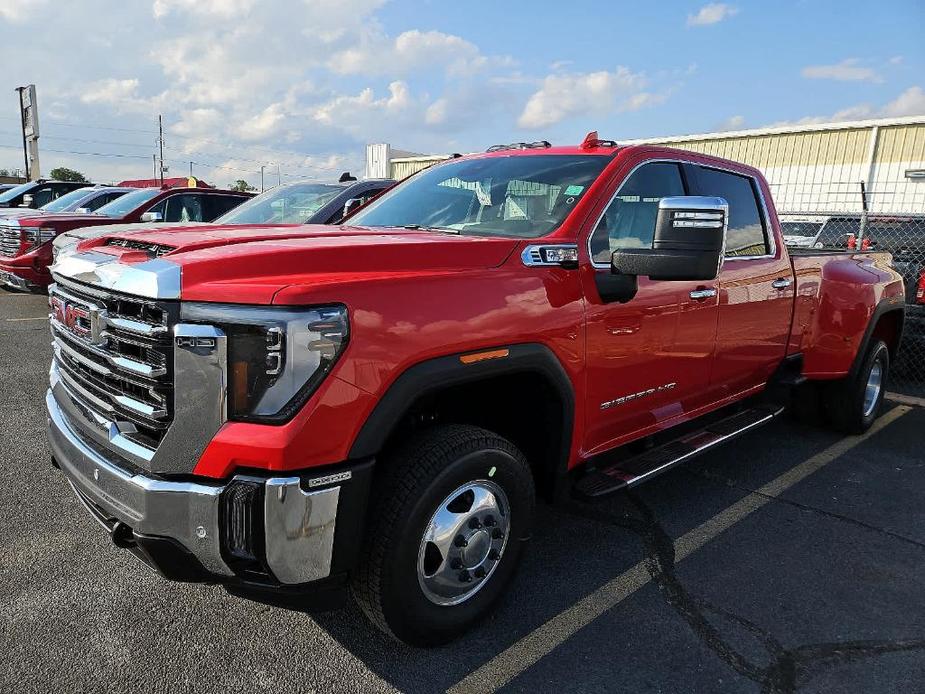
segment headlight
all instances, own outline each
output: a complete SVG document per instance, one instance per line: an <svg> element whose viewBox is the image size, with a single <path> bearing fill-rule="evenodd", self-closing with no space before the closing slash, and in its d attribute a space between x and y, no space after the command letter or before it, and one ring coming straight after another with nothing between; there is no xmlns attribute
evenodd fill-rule
<svg viewBox="0 0 925 694"><path fill-rule="evenodd" d="M286 308L266 308L194 303L182 307L182 320L190 322L207 322L221 328L228 335L228 385L227 398L229 419L269 423L282 423L290 419L307 400L331 369L347 344L350 331L346 306L336 305L300 309Z"/></svg>
<svg viewBox="0 0 925 694"><path fill-rule="evenodd" d="M54 228L44 227L31 227L22 229L22 240L32 248L37 248L45 243L54 239L56 232Z"/></svg>

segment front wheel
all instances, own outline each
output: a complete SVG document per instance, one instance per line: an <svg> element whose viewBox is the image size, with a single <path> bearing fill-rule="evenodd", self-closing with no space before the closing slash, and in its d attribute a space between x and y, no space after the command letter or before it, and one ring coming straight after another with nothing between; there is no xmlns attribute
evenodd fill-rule
<svg viewBox="0 0 925 694"><path fill-rule="evenodd" d="M882 340L877 340L869 348L860 367L854 377L850 377L828 384L825 391L825 406L827 417L836 430L849 434L859 434L865 432L879 416L883 404L890 367L890 359L888 347Z"/></svg>
<svg viewBox="0 0 925 694"><path fill-rule="evenodd" d="M514 445L496 434L473 426L453 425L438 427L414 438L383 462L386 471L378 487L361 563L352 584L355 598L368 617L385 632L406 643L421 646L439 645L455 638L485 615L510 581L531 528L535 497L532 474L525 458Z"/></svg>

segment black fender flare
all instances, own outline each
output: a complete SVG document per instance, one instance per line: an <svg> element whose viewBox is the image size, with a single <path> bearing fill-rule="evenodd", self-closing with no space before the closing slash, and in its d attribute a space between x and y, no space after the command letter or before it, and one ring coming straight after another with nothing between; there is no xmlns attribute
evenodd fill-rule
<svg viewBox="0 0 925 694"><path fill-rule="evenodd" d="M453 354L430 359L411 366L395 380L367 418L354 440L349 453L350 460L377 456L402 417L419 397L435 393L447 387L484 380L496 376L518 373L533 372L542 375L555 390L562 402L562 429L554 474L557 478L564 477L571 447L575 416L575 399L573 385L560 361L549 348L542 344L527 343L494 346L471 352ZM497 350L507 350L507 356L466 363L460 360L462 356Z"/></svg>
<svg viewBox="0 0 925 694"><path fill-rule="evenodd" d="M900 317L897 338L897 346L901 343L905 314L904 296L884 298L879 302L869 320L847 378L852 379L856 377L860 369L870 345L874 331L880 320L889 313L899 313Z"/></svg>

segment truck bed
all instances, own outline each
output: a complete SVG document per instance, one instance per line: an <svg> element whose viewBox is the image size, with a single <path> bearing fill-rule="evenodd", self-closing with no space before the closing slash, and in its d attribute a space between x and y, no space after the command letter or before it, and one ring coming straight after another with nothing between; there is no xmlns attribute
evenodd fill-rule
<svg viewBox="0 0 925 694"><path fill-rule="evenodd" d="M833 249L788 249L794 273L794 313L789 354L803 354L805 375L810 378L827 379L839 378L848 373L865 335L865 331L875 313L904 302L904 285L894 268L891 253L872 251L859 252Z"/></svg>

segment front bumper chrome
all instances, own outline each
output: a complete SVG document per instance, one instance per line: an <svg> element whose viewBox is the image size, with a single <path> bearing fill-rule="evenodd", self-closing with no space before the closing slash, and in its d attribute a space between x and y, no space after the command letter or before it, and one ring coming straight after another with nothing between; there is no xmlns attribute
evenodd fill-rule
<svg viewBox="0 0 925 694"><path fill-rule="evenodd" d="M36 285L21 277L12 272L0 270L0 286L6 286L23 291L28 291L35 287Z"/></svg>
<svg viewBox="0 0 925 694"><path fill-rule="evenodd" d="M136 534L170 539L182 545L216 580L233 579L235 574L223 557L221 531L221 496L227 485L219 483L179 482L152 478L131 472L107 456L108 452L80 435L49 389L45 399L49 418L48 437L54 458L81 500L99 521L119 521ZM341 486L329 486L313 491L302 491L318 485L298 477L276 477L265 480L263 528L267 567L280 584L298 584L325 578L330 574Z"/></svg>

